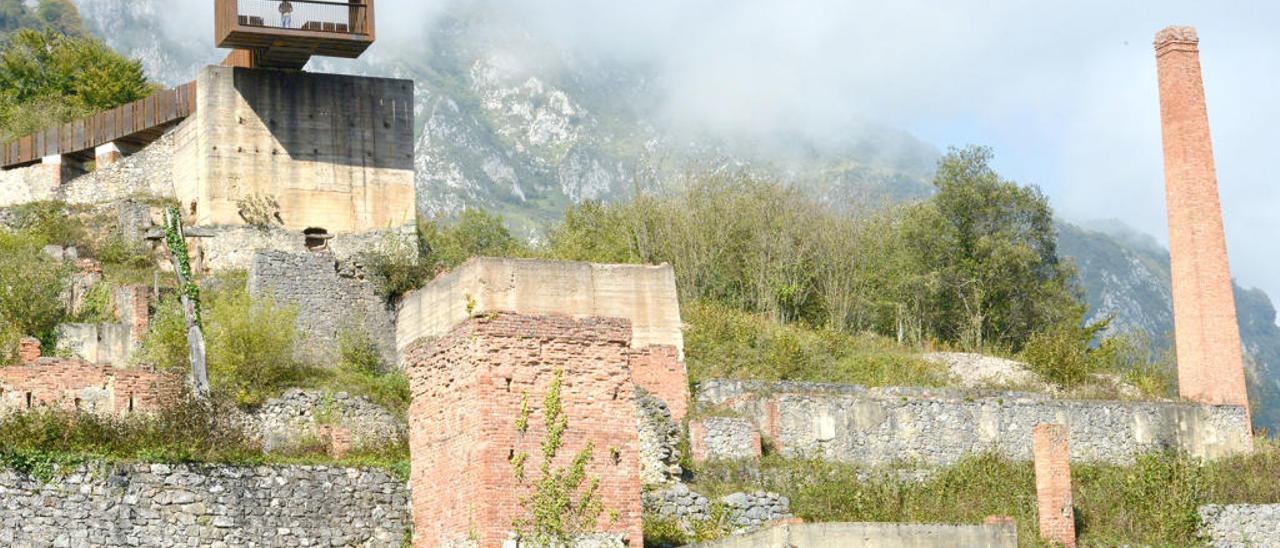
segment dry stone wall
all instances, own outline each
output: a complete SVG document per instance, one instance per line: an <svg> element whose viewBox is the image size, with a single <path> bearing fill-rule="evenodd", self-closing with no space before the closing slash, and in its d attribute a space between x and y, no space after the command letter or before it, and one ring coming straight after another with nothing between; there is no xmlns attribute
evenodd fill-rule
<svg viewBox="0 0 1280 548"><path fill-rule="evenodd" d="M731 409L752 420L764 435L785 455L818 457L836 461L875 465L909 460L928 465L949 465L971 454L993 450L1016 460L1031 460L1032 429L1042 422L1068 425L1072 462L1131 463L1136 455L1169 448L1212 459L1250 451L1253 437L1245 409L1233 406L1214 406L1175 402L1055 401L1040 395L1008 392L987 393L899 388L869 389L861 386L796 383L760 384L732 381L710 381L699 386L698 404Z"/></svg>
<svg viewBox="0 0 1280 548"><path fill-rule="evenodd" d="M124 547L140 546L161 548L255 546L268 547L307 546L400 547L410 522L407 484L385 471L311 466L268 466L250 467L143 464L113 466L98 463L46 482L12 470L0 470L0 546Z"/></svg>
<svg viewBox="0 0 1280 548"><path fill-rule="evenodd" d="M1208 505L1200 508L1199 513L1202 520L1201 532L1208 545L1214 548L1280 546L1280 505Z"/></svg>
<svg viewBox="0 0 1280 548"><path fill-rule="evenodd" d="M385 364L396 364L394 312L386 307L370 282L366 281L362 270L352 263L339 263L332 253L324 252L289 253L266 251L255 254L249 274L248 287L250 294L257 296L270 294L277 302L298 307L298 329L307 336L311 357L321 361L331 360L337 356L339 339L346 330L363 331L376 342Z"/></svg>
<svg viewBox="0 0 1280 548"><path fill-rule="evenodd" d="M367 399L341 392L331 394L292 388L277 398L270 399L246 418L250 429L261 440L268 451L278 447L286 447L308 438L317 439L321 437L321 427L328 425L349 429L353 447L376 447L396 442L406 434L406 424L390 412Z"/></svg>

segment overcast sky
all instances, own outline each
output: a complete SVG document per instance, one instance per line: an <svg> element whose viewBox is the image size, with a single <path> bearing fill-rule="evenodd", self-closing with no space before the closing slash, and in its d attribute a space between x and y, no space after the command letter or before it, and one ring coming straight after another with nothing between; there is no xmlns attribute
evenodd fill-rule
<svg viewBox="0 0 1280 548"><path fill-rule="evenodd" d="M1234 275L1246 286L1259 286L1280 298L1280 198L1273 159L1280 141L1280 34L1280 2L1181 0L1146 2L1118 0L869 1L845 0L493 0L531 32L579 56L602 55L654 65L670 118L733 131L808 133L817 137L839 135L865 120L902 128L941 149L973 143L995 147L998 168L1009 178L1043 187L1062 216L1076 222L1117 218L1166 242L1158 99L1152 38L1166 24L1198 26ZM378 0L379 49L420 44L432 18L450 3L476 0ZM196 9L206 9L207 0L181 0Z"/></svg>

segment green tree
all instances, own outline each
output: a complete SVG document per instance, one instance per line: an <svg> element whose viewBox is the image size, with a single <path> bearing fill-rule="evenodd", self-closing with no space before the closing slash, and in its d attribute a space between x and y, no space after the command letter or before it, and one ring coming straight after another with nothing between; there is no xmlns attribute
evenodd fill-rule
<svg viewBox="0 0 1280 548"><path fill-rule="evenodd" d="M30 133L54 123L63 122L144 98L154 89L146 80L140 62L122 57L92 37L62 34L55 30L37 31L23 28L11 37L0 54L0 127L8 138Z"/></svg>
<svg viewBox="0 0 1280 548"><path fill-rule="evenodd" d="M928 294L925 322L934 336L978 351L990 343L1018 349L1038 330L1082 317L1084 305L1076 285L1074 267L1058 258L1053 214L1043 194L1035 187L1024 187L1000 177L991 167L992 151L984 146L953 150L940 161L935 181L939 193L931 200L913 209L905 228L907 249L921 269L917 290Z"/></svg>
<svg viewBox="0 0 1280 548"><path fill-rule="evenodd" d="M45 255L43 251L44 241L26 232L11 232L0 228L0 334L8 333L4 338L25 335L35 336L41 340L45 348L53 348L56 341L56 327L66 314L60 294L66 284L68 270L65 265Z"/></svg>
<svg viewBox="0 0 1280 548"><path fill-rule="evenodd" d="M467 209L452 223L429 221L420 222L418 226L422 254L432 264L442 268L452 268L473 257L482 256L520 256L528 253L526 246L511 234L504 224L502 217L473 209Z"/></svg>

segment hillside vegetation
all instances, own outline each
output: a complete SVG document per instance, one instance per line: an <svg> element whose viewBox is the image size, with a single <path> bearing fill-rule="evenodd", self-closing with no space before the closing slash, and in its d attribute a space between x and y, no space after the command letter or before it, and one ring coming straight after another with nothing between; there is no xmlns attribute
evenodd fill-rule
<svg viewBox="0 0 1280 548"><path fill-rule="evenodd" d="M99 40L83 33L79 13L68 0L41 0L35 8L30 8L21 0L3 0L0 4L0 42L4 43L0 56L0 142L34 132L55 123L65 122L146 97L153 89L144 75L141 63L116 53Z"/></svg>

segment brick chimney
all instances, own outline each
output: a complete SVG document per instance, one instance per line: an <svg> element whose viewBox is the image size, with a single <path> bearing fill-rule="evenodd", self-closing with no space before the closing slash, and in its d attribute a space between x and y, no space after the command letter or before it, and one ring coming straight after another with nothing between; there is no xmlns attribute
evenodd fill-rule
<svg viewBox="0 0 1280 548"><path fill-rule="evenodd" d="M1198 37L1193 27L1169 27L1159 32L1155 39L1162 120L1176 343L1180 395L1186 399L1208 404L1248 406L1241 342L1228 260L1213 153L1199 58Z"/></svg>

